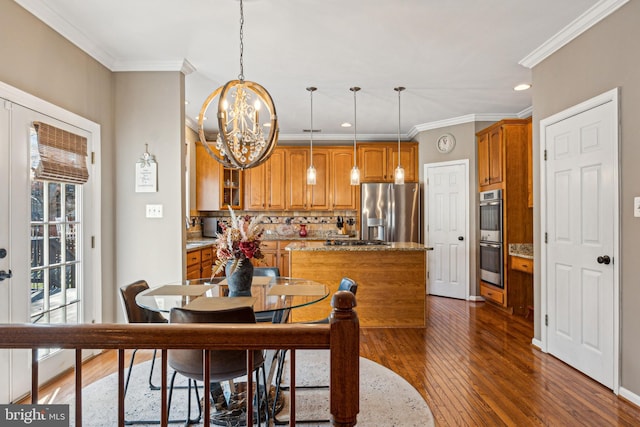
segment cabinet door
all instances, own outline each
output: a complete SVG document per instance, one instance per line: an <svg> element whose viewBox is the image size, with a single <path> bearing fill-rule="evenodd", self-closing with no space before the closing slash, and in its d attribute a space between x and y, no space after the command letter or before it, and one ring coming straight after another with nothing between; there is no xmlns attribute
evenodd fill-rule
<svg viewBox="0 0 640 427"><path fill-rule="evenodd" d="M223 168L221 168L220 191L220 204L222 209L226 209L230 206L234 209L242 209L243 207L242 189L243 185L243 173L241 170Z"/></svg>
<svg viewBox="0 0 640 427"><path fill-rule="evenodd" d="M400 163L405 172L405 182L418 182L417 160L418 152L417 145L410 143L401 143L400 150ZM390 181L394 181L394 172L398 164L398 151L397 144L388 147L388 153L389 163L387 169L387 173Z"/></svg>
<svg viewBox="0 0 640 427"><path fill-rule="evenodd" d="M386 145L378 144L372 144L370 145L361 145L358 150L358 166L361 172L361 182L382 182L389 181L389 177L386 169L388 164L387 153L387 149Z"/></svg>
<svg viewBox="0 0 640 427"><path fill-rule="evenodd" d="M489 136L488 132L478 136L478 141L477 145L478 151L478 178L479 186L481 187L489 185Z"/></svg>
<svg viewBox="0 0 640 427"><path fill-rule="evenodd" d="M221 164L211 157L201 143L197 141L195 150L196 152L195 183L196 191L196 209L200 211L220 210L220 174Z"/></svg>
<svg viewBox="0 0 640 427"><path fill-rule="evenodd" d="M332 197L332 209L356 209L357 194L356 193L359 187L350 185L350 173L353 163L353 150L346 148L344 149L334 149L331 151L330 172L330 190Z"/></svg>
<svg viewBox="0 0 640 427"><path fill-rule="evenodd" d="M266 203L265 201L267 197L265 179L268 161L256 167L245 170L245 204L248 210L262 210L266 208Z"/></svg>
<svg viewBox="0 0 640 427"><path fill-rule="evenodd" d="M313 163L316 170L317 176L315 185L308 185L308 205L309 209L322 210L326 210L330 209L330 205L329 198L330 194L329 189L329 171L330 157L328 149L314 149L313 154Z"/></svg>
<svg viewBox="0 0 640 427"><path fill-rule="evenodd" d="M267 209L280 209L284 210L286 207L286 190L285 173L286 155L285 151L276 149L266 163L268 166L264 179L266 183L265 190L266 194L265 197Z"/></svg>
<svg viewBox="0 0 640 427"><path fill-rule="evenodd" d="M527 125L527 179L528 201L528 207L533 207L534 203L533 198L533 173L532 134L532 124L531 119Z"/></svg>
<svg viewBox="0 0 640 427"><path fill-rule="evenodd" d="M286 209L300 210L307 209L307 195L306 170L309 166L309 162L308 158L309 150L305 149L287 149L287 176L286 180L287 184L287 200Z"/></svg>
<svg viewBox="0 0 640 427"><path fill-rule="evenodd" d="M502 139L503 131L502 126L491 131L489 135L489 184L501 183L503 180L503 144Z"/></svg>

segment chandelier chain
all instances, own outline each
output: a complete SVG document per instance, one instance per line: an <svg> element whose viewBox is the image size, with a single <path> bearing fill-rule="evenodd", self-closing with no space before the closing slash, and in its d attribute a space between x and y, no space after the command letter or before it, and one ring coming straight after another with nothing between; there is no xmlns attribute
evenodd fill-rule
<svg viewBox="0 0 640 427"><path fill-rule="evenodd" d="M240 81L244 81L243 62L243 33L244 19L243 6L243 2L244 1L240 0L240 75L239 73L238 78Z"/></svg>

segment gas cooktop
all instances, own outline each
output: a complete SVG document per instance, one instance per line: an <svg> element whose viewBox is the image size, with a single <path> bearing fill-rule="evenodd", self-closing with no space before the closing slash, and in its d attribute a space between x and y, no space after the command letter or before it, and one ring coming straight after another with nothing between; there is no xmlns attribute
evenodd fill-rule
<svg viewBox="0 0 640 427"><path fill-rule="evenodd" d="M337 240L329 240L325 241L324 245L329 246L387 246L390 244L382 241L368 240L362 240L342 239Z"/></svg>

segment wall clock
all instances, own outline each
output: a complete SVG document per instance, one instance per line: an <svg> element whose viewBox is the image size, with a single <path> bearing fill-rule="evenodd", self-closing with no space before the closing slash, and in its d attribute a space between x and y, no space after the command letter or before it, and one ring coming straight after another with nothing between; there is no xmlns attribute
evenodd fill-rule
<svg viewBox="0 0 640 427"><path fill-rule="evenodd" d="M454 149L456 141L454 135L447 133L442 135L438 138L436 143L438 151L441 153L449 153Z"/></svg>

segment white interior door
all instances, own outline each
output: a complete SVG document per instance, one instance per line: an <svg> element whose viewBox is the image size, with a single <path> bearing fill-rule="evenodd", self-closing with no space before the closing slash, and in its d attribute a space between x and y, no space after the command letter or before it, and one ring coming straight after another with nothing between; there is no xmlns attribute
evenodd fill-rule
<svg viewBox="0 0 640 427"><path fill-rule="evenodd" d="M428 294L461 299L467 299L469 294L468 261L468 202L469 198L468 175L468 160L425 165L425 175L427 179L425 205L427 236L426 241L428 246L433 247L433 251L428 253Z"/></svg>
<svg viewBox="0 0 640 427"><path fill-rule="evenodd" d="M615 281L617 218L617 102L611 100L553 123L543 123L544 144L541 148L546 149L545 175L546 179L546 229L548 242L544 256L546 292L547 351L610 388L614 388L616 361L617 311Z"/></svg>

